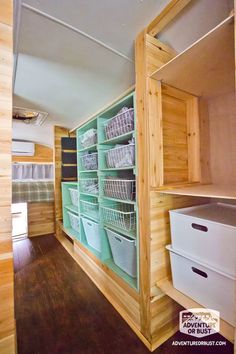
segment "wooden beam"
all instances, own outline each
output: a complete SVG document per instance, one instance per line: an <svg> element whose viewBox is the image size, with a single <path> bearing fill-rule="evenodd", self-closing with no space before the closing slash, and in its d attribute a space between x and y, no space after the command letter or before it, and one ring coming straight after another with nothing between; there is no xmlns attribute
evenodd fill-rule
<svg viewBox="0 0 236 354"><path fill-rule="evenodd" d="M144 31L137 37L135 45L136 69L136 95L137 99L136 103L137 109L137 123L138 169L138 199L139 221L140 245L139 244L140 260L140 308L141 330L142 333L149 342L151 342L150 331L150 251L150 231L149 214L150 206L149 183L149 172L148 163L149 159L148 118L148 114L146 100L147 83L146 80L147 75L146 54L146 32Z"/></svg>
<svg viewBox="0 0 236 354"><path fill-rule="evenodd" d="M147 33L152 36L154 37L166 26L172 21L185 6L189 4L191 0L173 0L169 2L169 3L159 15L148 25L147 29Z"/></svg>

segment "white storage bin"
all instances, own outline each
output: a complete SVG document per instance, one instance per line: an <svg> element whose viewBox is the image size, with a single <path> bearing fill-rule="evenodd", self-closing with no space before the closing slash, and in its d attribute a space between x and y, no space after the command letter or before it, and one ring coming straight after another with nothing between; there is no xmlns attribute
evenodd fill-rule
<svg viewBox="0 0 236 354"><path fill-rule="evenodd" d="M71 201L74 206L78 207L78 190L74 188L68 188L69 190Z"/></svg>
<svg viewBox="0 0 236 354"><path fill-rule="evenodd" d="M67 211L68 213L69 218L71 226L71 228L77 232L79 232L79 218L78 216L74 214L69 211Z"/></svg>
<svg viewBox="0 0 236 354"><path fill-rule="evenodd" d="M132 277L135 278L137 275L137 264L136 253L137 255L136 248L136 240L131 239L127 237L121 235L108 229L104 229L106 230L110 245L111 249L111 250L115 264Z"/></svg>
<svg viewBox="0 0 236 354"><path fill-rule="evenodd" d="M98 223L92 221L85 218L81 218L82 220L83 225L86 238L89 245L93 248L99 252L101 252L101 238L99 234L99 228Z"/></svg>
<svg viewBox="0 0 236 354"><path fill-rule="evenodd" d="M171 234L173 250L182 251L190 256L216 268L226 273L236 277L236 206L220 203L208 204L187 208L170 211Z"/></svg>
<svg viewBox="0 0 236 354"><path fill-rule="evenodd" d="M205 307L219 311L222 319L235 326L235 315L236 305L235 301L236 279L233 277L217 270L200 263L190 258L184 254L174 250L171 246L167 246L167 248L170 252L173 283L174 288L190 297L197 302Z"/></svg>

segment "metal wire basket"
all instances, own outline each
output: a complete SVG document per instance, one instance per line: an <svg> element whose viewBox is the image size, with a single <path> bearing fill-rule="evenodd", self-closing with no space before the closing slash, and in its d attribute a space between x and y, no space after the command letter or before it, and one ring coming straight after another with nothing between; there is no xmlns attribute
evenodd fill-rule
<svg viewBox="0 0 236 354"><path fill-rule="evenodd" d="M98 219L99 213L99 207L97 199L95 199L90 201L80 200L81 208L81 213L95 218Z"/></svg>
<svg viewBox="0 0 236 354"><path fill-rule="evenodd" d="M86 193L93 194L97 195L99 191L98 184L98 178L84 178L79 180L80 186L80 190L82 193Z"/></svg>
<svg viewBox="0 0 236 354"><path fill-rule="evenodd" d="M127 109L129 108L124 107L118 114L110 119L104 123L104 127L106 139L108 140L113 138L127 133L133 130L134 130L134 108Z"/></svg>
<svg viewBox="0 0 236 354"><path fill-rule="evenodd" d="M106 225L116 226L117 227L124 230L129 231L134 231L136 228L136 215L134 210L133 210L131 205L123 204L122 204L118 206L117 205L105 206L101 206L101 211L103 220Z"/></svg>
<svg viewBox="0 0 236 354"><path fill-rule="evenodd" d="M97 170L98 168L98 153L96 152L94 153L88 153L81 156L80 156L82 168L86 170Z"/></svg>
<svg viewBox="0 0 236 354"><path fill-rule="evenodd" d="M134 143L130 144L116 147L105 152L106 159L106 163L108 168L117 168L133 166L135 163L135 144Z"/></svg>
<svg viewBox="0 0 236 354"><path fill-rule="evenodd" d="M114 177L108 177L104 179L102 179L102 189L103 195L111 198L115 198L123 200L129 200L131 201L135 199L135 180L131 180Z"/></svg>
<svg viewBox="0 0 236 354"><path fill-rule="evenodd" d="M86 148L93 145L97 143L97 130L92 128L93 129L90 129L81 135L80 134L79 139L80 145L84 148Z"/></svg>

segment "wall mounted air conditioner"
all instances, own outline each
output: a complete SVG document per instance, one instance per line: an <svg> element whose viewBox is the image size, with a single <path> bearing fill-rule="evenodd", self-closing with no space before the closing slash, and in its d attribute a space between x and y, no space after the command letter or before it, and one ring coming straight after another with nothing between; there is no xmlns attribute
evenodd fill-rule
<svg viewBox="0 0 236 354"><path fill-rule="evenodd" d="M17 156L34 156L35 150L35 144L31 142L15 141L13 141L12 144L12 155Z"/></svg>

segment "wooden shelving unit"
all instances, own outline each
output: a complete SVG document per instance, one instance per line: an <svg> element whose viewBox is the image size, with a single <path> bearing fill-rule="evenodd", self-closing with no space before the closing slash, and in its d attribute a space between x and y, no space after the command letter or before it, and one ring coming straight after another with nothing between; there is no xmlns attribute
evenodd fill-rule
<svg viewBox="0 0 236 354"><path fill-rule="evenodd" d="M215 184L203 185L200 184L193 186L176 187L168 189L165 189L159 190L161 193L166 194L181 195L197 197L203 197L235 200L236 198L236 183L235 185L229 184L231 185L217 185Z"/></svg>
<svg viewBox="0 0 236 354"><path fill-rule="evenodd" d="M179 304L186 309L197 308L204 308L204 306L203 306L184 294L179 291L173 287L172 282L169 280L164 280L155 284L159 288L167 295ZM222 319L220 321L220 333L226 338L230 341L234 341L234 327Z"/></svg>

